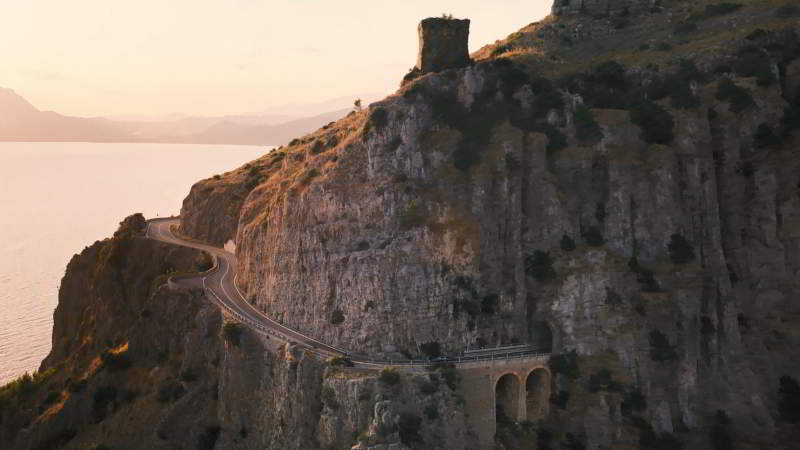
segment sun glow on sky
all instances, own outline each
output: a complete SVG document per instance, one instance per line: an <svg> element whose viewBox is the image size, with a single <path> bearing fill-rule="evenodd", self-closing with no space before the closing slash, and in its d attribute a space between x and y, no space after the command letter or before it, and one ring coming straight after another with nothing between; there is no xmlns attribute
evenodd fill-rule
<svg viewBox="0 0 800 450"><path fill-rule="evenodd" d="M393 92L408 69L415 64L417 48L416 25L423 18L448 12L459 18L471 18L470 48L471 52L547 15L551 0L465 0L384 2L356 0L329 1L313 0L0 0L0 86L14 89L41 109L82 116L185 113L200 115L215 115L254 112L270 106L291 103L312 103L342 96L373 92Z"/></svg>

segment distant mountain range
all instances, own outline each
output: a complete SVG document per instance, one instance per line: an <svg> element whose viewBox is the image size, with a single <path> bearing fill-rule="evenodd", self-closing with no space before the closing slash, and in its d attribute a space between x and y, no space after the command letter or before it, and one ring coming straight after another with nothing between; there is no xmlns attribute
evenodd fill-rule
<svg viewBox="0 0 800 450"><path fill-rule="evenodd" d="M212 117L198 117L175 115L157 118L139 117L87 118L66 116L50 111L41 111L11 89L0 88L0 141L89 142L147 142L252 145L282 145L294 138L314 130L347 114L352 100L348 97L307 105L286 105L275 107L260 113ZM364 96L365 103L378 95Z"/></svg>

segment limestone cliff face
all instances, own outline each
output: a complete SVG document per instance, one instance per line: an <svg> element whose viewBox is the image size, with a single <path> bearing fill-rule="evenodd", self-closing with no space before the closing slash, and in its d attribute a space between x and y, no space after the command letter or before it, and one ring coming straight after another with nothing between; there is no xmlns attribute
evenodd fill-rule
<svg viewBox="0 0 800 450"><path fill-rule="evenodd" d="M241 203L236 238L241 288L252 301L277 320L332 344L366 354L420 356L423 343L437 343L449 354L471 347L526 342L553 343L556 354L575 349L582 375L576 381L557 373L552 392L569 392L573 401L553 410L549 422L562 438L571 432L593 448L609 448L637 437L639 422L629 422L624 397L635 391L647 399L639 414L655 433L677 433L689 448L705 448L717 409L732 415L738 440L748 449L780 444L783 427L776 414L778 377L800 373L790 350L798 345L796 302L798 187L797 135L790 132L775 140L796 103L797 65L777 57L765 63L776 80L767 83L724 65L762 44L754 34L747 46L737 44L697 63L718 73L686 85L697 105L676 108L667 98L646 111L583 107L594 93L583 85L586 99L566 87L558 91L564 107L541 108L552 103L552 91L507 60L480 62L468 68L426 75L405 86L401 92L264 158L260 164L271 172ZM668 111L675 138L659 141L645 120L654 109ZM645 89L662 75L647 68L629 73L638 89ZM616 390L587 389L592 374L617 379ZM597 139L584 136L588 114L599 126ZM726 94L746 91L753 101L744 107Z"/></svg>

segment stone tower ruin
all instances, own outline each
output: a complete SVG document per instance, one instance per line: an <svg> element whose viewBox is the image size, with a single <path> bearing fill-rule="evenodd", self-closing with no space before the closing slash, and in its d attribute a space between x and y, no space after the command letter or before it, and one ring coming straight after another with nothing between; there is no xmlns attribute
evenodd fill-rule
<svg viewBox="0 0 800 450"><path fill-rule="evenodd" d="M468 51L468 43L470 20L466 19L461 20L442 17L443 18L428 18L421 21L418 27L419 39L419 53L416 68L422 73L442 71L446 69L463 67L471 63Z"/></svg>

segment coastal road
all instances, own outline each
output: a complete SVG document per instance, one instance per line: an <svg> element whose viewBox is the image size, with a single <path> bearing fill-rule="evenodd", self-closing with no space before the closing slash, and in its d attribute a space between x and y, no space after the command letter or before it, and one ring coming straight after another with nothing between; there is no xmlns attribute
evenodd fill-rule
<svg viewBox="0 0 800 450"><path fill-rule="evenodd" d="M299 343L327 356L339 356L348 354L344 350L325 344L276 322L250 304L236 285L236 256L222 248L217 247L191 240L184 239L174 234L173 228L178 226L179 220L175 218L155 219L148 222L146 233L147 238L170 244L193 248L204 251L212 255L216 261L216 268L198 276L181 277L180 283L203 289L225 309L244 322L266 333L290 342Z"/></svg>
<svg viewBox="0 0 800 450"><path fill-rule="evenodd" d="M460 364L479 361L514 359L535 356L548 356L550 354L526 345L519 345L467 352L460 356L442 357L433 361L423 360L385 360L373 359L365 355L356 355L344 350L324 343L274 321L247 301L237 285L236 256L224 249L193 240L182 238L174 233L173 228L177 228L180 219L174 218L148 220L146 232L147 238L165 243L197 249L211 254L215 261L215 267L205 273L180 276L172 279L184 285L203 289L211 300L216 302L230 314L240 321L259 332L287 342L299 344L324 357L339 356L347 356L355 366L364 367L389 366L408 367L422 367L433 362Z"/></svg>

